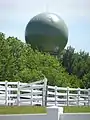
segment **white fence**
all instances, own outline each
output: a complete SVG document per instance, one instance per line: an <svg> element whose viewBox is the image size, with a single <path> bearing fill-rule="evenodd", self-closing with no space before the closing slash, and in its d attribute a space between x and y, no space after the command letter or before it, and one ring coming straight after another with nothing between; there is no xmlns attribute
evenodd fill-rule
<svg viewBox="0 0 90 120"><path fill-rule="evenodd" d="M65 87L67 88L62 87L52 86L48 86L47 91L47 106L53 105L58 106L81 106L83 105L88 106L86 105L90 106L90 89L83 89L77 88L73 88Z"/></svg>
<svg viewBox="0 0 90 120"><path fill-rule="evenodd" d="M30 83L31 84L27 83L15 82L10 82L4 81L6 82L0 82L0 105L19 105L17 106L24 105L37 105L35 104L45 105L45 96L44 98L45 94L47 81L47 79L44 79L44 80L36 82Z"/></svg>
<svg viewBox="0 0 90 120"><path fill-rule="evenodd" d="M47 80L45 77L45 79L41 81L35 82L29 84L29 83L14 82L10 82L4 81L6 82L0 82L0 105L28 105L32 105L55 106L81 106L83 105L88 106L86 105L90 106L90 89L71 88L67 87L68 88L53 86L47 86Z"/></svg>

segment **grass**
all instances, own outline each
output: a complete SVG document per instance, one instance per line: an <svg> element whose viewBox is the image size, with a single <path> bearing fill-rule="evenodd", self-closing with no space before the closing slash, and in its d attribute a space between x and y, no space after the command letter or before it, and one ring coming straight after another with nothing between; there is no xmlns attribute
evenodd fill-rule
<svg viewBox="0 0 90 120"><path fill-rule="evenodd" d="M35 106L19 106L21 107L15 106L9 106L5 107L7 106L4 106L0 107L0 114L33 114L46 113L46 108L45 107ZM76 107L64 107L64 113L90 113L90 107L78 107L74 106Z"/></svg>
<svg viewBox="0 0 90 120"><path fill-rule="evenodd" d="M6 106L8 107L4 106L2 107L0 107L0 114L33 114L46 113L46 109L44 107L36 106L30 107L32 106L19 106L21 107L13 106Z"/></svg>
<svg viewBox="0 0 90 120"><path fill-rule="evenodd" d="M73 106L75 107L64 107L64 113L90 113L90 107L79 107Z"/></svg>

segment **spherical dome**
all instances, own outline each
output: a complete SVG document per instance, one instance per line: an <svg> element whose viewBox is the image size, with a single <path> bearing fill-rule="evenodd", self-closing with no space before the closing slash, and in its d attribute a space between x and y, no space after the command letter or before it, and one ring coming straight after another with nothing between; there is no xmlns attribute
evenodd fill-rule
<svg viewBox="0 0 90 120"><path fill-rule="evenodd" d="M68 39L68 30L66 25L62 19L57 15L53 13L43 13L39 14L32 18L29 22L26 27L25 33L25 37L26 43L32 44L31 45L33 49L35 49L37 48L41 51L52 53L56 53L63 50L67 43Z"/></svg>

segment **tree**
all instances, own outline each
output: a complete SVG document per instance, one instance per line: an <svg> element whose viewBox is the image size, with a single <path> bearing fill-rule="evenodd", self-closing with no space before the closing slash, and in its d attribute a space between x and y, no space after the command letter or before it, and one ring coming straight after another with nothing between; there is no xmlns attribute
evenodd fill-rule
<svg viewBox="0 0 90 120"><path fill-rule="evenodd" d="M90 72L89 72L83 76L83 85L81 85L85 88L90 88Z"/></svg>
<svg viewBox="0 0 90 120"><path fill-rule="evenodd" d="M71 47L69 47L65 50L63 51L62 55L63 57L59 60L62 60L62 64L66 69L66 70L69 74L70 76L71 74L75 75L80 79L82 79L85 73L86 74L89 70L90 72L90 66L89 68L90 62L90 60L89 53L83 52L85 51L75 52L75 49L70 46Z"/></svg>
<svg viewBox="0 0 90 120"><path fill-rule="evenodd" d="M74 47L73 49L70 45L70 47L67 47L67 49L63 51L61 55L62 55L62 58L59 60L62 60L62 64L66 69L66 70L69 74L70 76L72 73L73 69L74 55Z"/></svg>
<svg viewBox="0 0 90 120"><path fill-rule="evenodd" d="M5 37L6 36L2 33L0 33L0 80L8 80L6 79L7 77L8 71L7 67L8 69L8 61L10 57L9 51L9 47L6 42Z"/></svg>
<svg viewBox="0 0 90 120"><path fill-rule="evenodd" d="M0 80L3 81L1 80L6 81L4 80L13 81L30 82L43 79L45 76L48 80L48 84L50 85L65 86L79 87L80 86L78 81L79 81L77 77L72 75L70 75L66 72L64 67L62 65L61 61L58 61L58 59L51 55L47 53L43 53L36 51L38 50L33 50L30 45L23 43L19 40L17 38L11 37L5 38L5 35L1 33L0 36L0 43L1 41L0 48Z"/></svg>

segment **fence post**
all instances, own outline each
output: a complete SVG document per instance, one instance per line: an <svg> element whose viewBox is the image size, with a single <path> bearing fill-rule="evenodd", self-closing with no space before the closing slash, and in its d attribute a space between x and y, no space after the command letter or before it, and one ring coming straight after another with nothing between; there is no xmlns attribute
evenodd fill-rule
<svg viewBox="0 0 90 120"><path fill-rule="evenodd" d="M9 97L8 95L8 100L11 100L10 94L11 96L11 89L10 91L11 86L8 86L8 93ZM9 106L13 105L11 104L13 103L8 103Z"/></svg>
<svg viewBox="0 0 90 120"><path fill-rule="evenodd" d="M67 106L69 106L69 87L67 87Z"/></svg>
<svg viewBox="0 0 90 120"><path fill-rule="evenodd" d="M57 106L57 86L55 86L55 106Z"/></svg>
<svg viewBox="0 0 90 120"><path fill-rule="evenodd" d="M33 84L31 84L30 89L31 90L30 94L31 98L29 99L31 100L30 103L32 107L33 103Z"/></svg>
<svg viewBox="0 0 90 120"><path fill-rule="evenodd" d="M78 97L77 104L79 107L80 103L80 88L77 89L78 93Z"/></svg>
<svg viewBox="0 0 90 120"><path fill-rule="evenodd" d="M47 106L47 102L48 92L48 85L46 85L46 91L45 102L45 106Z"/></svg>
<svg viewBox="0 0 90 120"><path fill-rule="evenodd" d="M17 87L17 105L20 106L20 82L18 80Z"/></svg>
<svg viewBox="0 0 90 120"><path fill-rule="evenodd" d="M5 104L7 107L8 103L8 81L5 81Z"/></svg>
<svg viewBox="0 0 90 120"><path fill-rule="evenodd" d="M88 106L90 106L90 88L88 88Z"/></svg>
<svg viewBox="0 0 90 120"><path fill-rule="evenodd" d="M47 91L46 93L47 89L47 80L48 79L44 78L44 84L43 89L42 102L42 106L46 106L47 104Z"/></svg>

